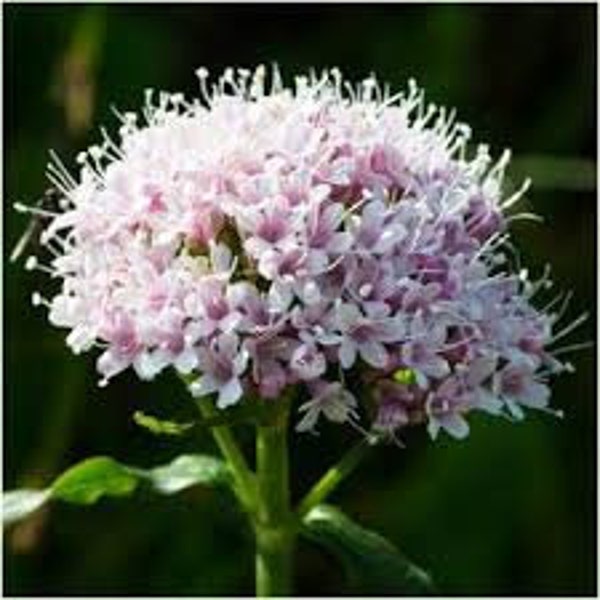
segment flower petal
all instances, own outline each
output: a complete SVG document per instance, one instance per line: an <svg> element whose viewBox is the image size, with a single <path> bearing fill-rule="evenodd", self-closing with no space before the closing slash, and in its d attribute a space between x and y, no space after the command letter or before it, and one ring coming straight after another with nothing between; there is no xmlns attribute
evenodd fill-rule
<svg viewBox="0 0 600 600"><path fill-rule="evenodd" d="M463 439L467 437L470 430L467 422L459 413L452 413L439 417L440 426L456 439Z"/></svg>
<svg viewBox="0 0 600 600"><path fill-rule="evenodd" d="M183 350L176 358L174 362L175 367L179 373L186 374L191 373L198 363L198 360L196 352L193 348L188 347Z"/></svg>
<svg viewBox="0 0 600 600"><path fill-rule="evenodd" d="M355 344L349 340L344 339L340 347L339 352L339 357L341 365L345 369L349 369L354 363L356 359L357 350Z"/></svg>
<svg viewBox="0 0 600 600"><path fill-rule="evenodd" d="M189 389L191 393L194 397L202 397L210 394L216 391L219 387L219 383L213 376L209 374L205 374L197 379L189 385Z"/></svg>
<svg viewBox="0 0 600 600"><path fill-rule="evenodd" d="M480 388L474 393L475 405L474 407L494 415L500 415L504 404L498 397L489 390L484 388Z"/></svg>
<svg viewBox="0 0 600 600"><path fill-rule="evenodd" d="M146 351L139 354L134 361L133 366L138 376L143 380L151 380L158 374L171 362L169 353L168 353L159 349L151 352Z"/></svg>
<svg viewBox="0 0 600 600"><path fill-rule="evenodd" d="M310 407L310 408L302 418L297 424L295 428L296 432L304 432L308 431L313 430L319 418L320 410L314 407Z"/></svg>
<svg viewBox="0 0 600 600"><path fill-rule="evenodd" d="M244 392L238 378L233 378L219 389L219 395L217 401L217 408L223 409L238 402Z"/></svg>
<svg viewBox="0 0 600 600"><path fill-rule="evenodd" d="M370 341L360 344L359 349L360 354L364 361L376 368L384 368L388 362L389 356L383 344L375 341Z"/></svg>
<svg viewBox="0 0 600 600"><path fill-rule="evenodd" d="M538 409L547 408L550 395L550 390L548 386L534 381L526 383L523 393L519 395L518 399L519 403L525 406Z"/></svg>

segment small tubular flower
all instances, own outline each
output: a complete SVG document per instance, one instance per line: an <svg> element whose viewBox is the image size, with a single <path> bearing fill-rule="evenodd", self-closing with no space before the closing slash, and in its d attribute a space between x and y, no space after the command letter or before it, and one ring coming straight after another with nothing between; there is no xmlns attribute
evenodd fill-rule
<svg viewBox="0 0 600 600"><path fill-rule="evenodd" d="M49 265L30 257L26 266L52 272L61 289L48 301L35 294L36 303L48 305L51 324L68 330L67 343L75 353L104 348L96 364L103 384L130 367L143 379L151 379L170 366L191 377L190 390L195 396L213 394L220 409L242 401L246 392L275 400L288 385L303 386L311 397L302 407L298 430L313 430L321 413L333 422L356 422L368 403L349 394L345 381L368 383L364 397L375 402L373 429L390 431L425 422L434 439L441 429L460 439L469 434L468 413L473 409L520 418L524 407L547 410L549 398L548 376L572 368L555 357L553 344L573 329L554 332L558 316L534 307L534 294L550 285L546 275L537 283L511 271L507 210L527 188L506 199L502 192L508 152L494 165L485 144L470 152L470 129L441 108L425 105L422 91L411 80L405 93L391 96L372 78L350 87L336 70L296 78L295 87L285 87L275 67L269 92L264 67L251 74L228 70L208 94L205 70L200 70L201 98L188 102L179 94L148 92L140 125L134 113L122 113L118 142L107 138L80 154L77 178L56 161L48 175L62 196L61 211L51 217L41 239ZM410 383L393 381L396 368L412 375Z"/></svg>

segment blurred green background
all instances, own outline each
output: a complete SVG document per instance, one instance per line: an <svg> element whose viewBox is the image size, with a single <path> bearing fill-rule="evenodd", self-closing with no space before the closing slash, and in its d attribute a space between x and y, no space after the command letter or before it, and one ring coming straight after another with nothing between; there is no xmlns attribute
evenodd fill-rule
<svg viewBox="0 0 600 600"><path fill-rule="evenodd" d="M372 70L398 88L412 75L424 86L430 100L459 108L459 117L473 126L475 140L490 142L496 157L508 145L516 158L510 177L517 183L528 172L535 180L525 204L545 217L546 225L522 224L513 228L525 261L538 273L546 261L552 263L557 286L575 291L569 318L586 309L595 314L596 134L596 7L592 5L381 5L377 6L49 5L4 5L4 259L4 488L44 485L71 463L89 455L107 454L132 464L151 466L192 448L212 449L211 440L161 440L138 428L130 418L135 410L184 418L193 411L182 387L169 374L148 385L125 373L104 390L97 389L92 356L73 357L64 345L64 333L47 326L44 310L30 308L30 292L49 283L6 260L28 219L10 209L13 202L36 200L45 188L44 172L48 148L55 148L72 169L76 151L99 137L99 124L117 129L110 105L123 109L139 107L146 87L196 92L195 68L204 64L214 72L228 65L248 66L276 60L287 75L308 67L340 66L351 77L364 77ZM564 421L536 413L521 425L476 416L468 442L446 440L431 444L422 430L406 435L407 449L379 448L334 497L346 511L393 540L407 555L432 572L441 594L596 594L596 428L595 349L573 356L578 373L562 377L554 386L554 404L566 410ZM190 595L252 594L253 580L252 539L228 494L196 488L170 499L138 495L132 502L107 500L87 509L55 505L7 532L4 537L4 593L10 595ZM355 440L351 432L324 426L321 437L294 437L292 451L296 497ZM303 595L343 594L341 573L327 554L302 543L298 553L296 590ZM573 338L595 340L595 315Z"/></svg>

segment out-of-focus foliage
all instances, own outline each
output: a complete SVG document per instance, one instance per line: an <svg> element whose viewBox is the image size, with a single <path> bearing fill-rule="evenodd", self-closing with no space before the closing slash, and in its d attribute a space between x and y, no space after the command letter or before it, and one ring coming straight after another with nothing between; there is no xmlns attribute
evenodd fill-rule
<svg viewBox="0 0 600 600"><path fill-rule="evenodd" d="M5 492L3 496L2 516L3 524L9 524L24 518L40 508L48 500L58 500L74 504L89 505L96 503L101 497L126 497L131 495L141 482L146 483L156 492L169 495L198 484L212 486L223 485L229 482L229 471L225 462L210 455L180 455L168 464L148 469L141 469L121 464L106 456L88 458L71 467L54 481L50 487L44 490L16 490Z"/></svg>
<svg viewBox="0 0 600 600"><path fill-rule="evenodd" d="M515 166L509 175L517 183L529 171L535 182L523 208L543 214L546 224L514 224L523 262L538 270L550 261L557 286L574 289L570 318L587 308L595 312L596 135L595 94L596 18L594 5L451 6L387 5L374 6L44 5L4 5L5 73L4 315L5 333L4 457L5 487L45 488L64 468L88 455L108 454L128 464L155 465L182 453L213 451L209 436L157 436L132 422L136 410L183 424L195 420L194 408L176 377L167 376L145 385L127 373L104 389L97 389L92 357L72 357L66 349L60 332L46 325L44 311L28 307L31 290L52 285L6 261L27 220L9 209L12 201L34 201L45 189L44 171L48 148L54 148L73 169L75 152L99 137L99 124L117 130L111 104L122 109L139 107L146 87L196 92L195 68L203 64L216 72L225 66L277 61L285 72L338 65L350 76L362 77L373 71L398 88L414 75L433 101L457 107L461 118L473 126L475 140L489 141L496 156L508 145L514 150ZM434 576L439 594L591 594L596 588L595 489L596 443L595 350L574 356L578 371L554 385L554 404L566 411L564 421L540 413L517 425L478 418L466 443L443 439L432 445L422 431L405 435L406 448L380 448L336 495L346 512L379 531ZM140 497L128 503L105 498L89 509L56 504L43 509L5 533L4 592L10 595L118 594L207 595L252 593L253 573L252 537L228 493L195 487L173 498ZM292 449L295 498L352 443L356 434L330 427L318 437L294 436ZM331 557L303 543L299 546L295 589L302 594L337 594L342 577ZM595 316L578 333L577 340L595 339ZM250 431L239 431L249 444Z"/></svg>

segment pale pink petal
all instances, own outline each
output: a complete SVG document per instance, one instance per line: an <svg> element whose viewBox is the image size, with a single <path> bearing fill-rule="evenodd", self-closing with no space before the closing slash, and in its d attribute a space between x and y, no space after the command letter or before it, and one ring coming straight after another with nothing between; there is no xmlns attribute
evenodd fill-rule
<svg viewBox="0 0 600 600"><path fill-rule="evenodd" d="M345 369L349 369L354 363L356 359L357 350L354 343L345 339L340 346L339 353L339 357L341 365Z"/></svg>
<svg viewBox="0 0 600 600"><path fill-rule="evenodd" d="M210 374L205 374L197 379L189 385L189 389L194 397L202 397L211 394L219 389L219 382Z"/></svg>
<svg viewBox="0 0 600 600"><path fill-rule="evenodd" d="M466 420L459 414L453 413L454 414L449 414L439 417L439 424L452 436L457 439L463 439L467 437L469 433L469 426Z"/></svg>
<svg viewBox="0 0 600 600"><path fill-rule="evenodd" d="M550 396L550 390L548 386L534 381L530 381L525 386L523 393L518 396L519 403L526 406L539 409L547 407Z"/></svg>
<svg viewBox="0 0 600 600"><path fill-rule="evenodd" d="M383 344L375 341L371 341L360 344L359 349L360 354L364 361L376 368L384 368L388 362L389 356Z"/></svg>
<svg viewBox="0 0 600 600"><path fill-rule="evenodd" d="M239 379L235 378L229 381L219 389L219 395L217 401L217 407L223 409L238 402L243 394L243 390L241 385Z"/></svg>

